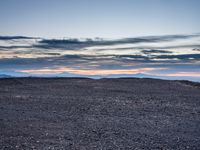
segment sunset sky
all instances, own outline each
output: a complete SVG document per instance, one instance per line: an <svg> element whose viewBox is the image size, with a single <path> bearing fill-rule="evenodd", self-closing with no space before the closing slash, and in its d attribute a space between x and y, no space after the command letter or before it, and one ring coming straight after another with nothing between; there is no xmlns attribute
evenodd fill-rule
<svg viewBox="0 0 200 150"><path fill-rule="evenodd" d="M67 76L79 76L99 78L100 77L124 77L143 76L173 79L187 79L196 81L200 81L200 0L0 0L0 75L21 76Z"/></svg>

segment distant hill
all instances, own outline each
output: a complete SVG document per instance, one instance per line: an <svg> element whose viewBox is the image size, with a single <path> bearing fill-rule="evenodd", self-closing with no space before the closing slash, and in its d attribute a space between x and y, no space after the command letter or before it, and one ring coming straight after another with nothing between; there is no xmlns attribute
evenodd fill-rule
<svg viewBox="0 0 200 150"><path fill-rule="evenodd" d="M4 78L21 77L28 77L45 78L64 78L90 78L94 79L109 78L151 78L156 79L173 80L185 80L197 82L200 82L200 78L199 77L183 76L160 76L148 74L139 73L137 74L118 74L100 75L84 75L71 73L65 72L58 74L37 74L37 75L25 73L15 72L6 72L8 73L3 74L5 73L0 74L0 78Z"/></svg>
<svg viewBox="0 0 200 150"><path fill-rule="evenodd" d="M12 77L12 76L4 74L0 74L0 78L8 78Z"/></svg>

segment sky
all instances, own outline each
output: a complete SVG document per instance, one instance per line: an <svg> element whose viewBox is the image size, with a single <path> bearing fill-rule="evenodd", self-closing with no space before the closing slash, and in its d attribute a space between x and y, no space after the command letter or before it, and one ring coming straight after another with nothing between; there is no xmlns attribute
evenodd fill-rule
<svg viewBox="0 0 200 150"><path fill-rule="evenodd" d="M184 34L199 33L200 19L200 8L199 10L200 0L0 0L0 35L19 35L52 38L72 37L77 38L84 37L90 38L94 37L113 38L117 38L139 36L157 35L176 34Z"/></svg>
<svg viewBox="0 0 200 150"><path fill-rule="evenodd" d="M93 78L112 77L146 77L166 79L175 79L188 80L200 82L200 0L0 0L0 78L5 76L24 77L34 76L41 77L89 77Z"/></svg>

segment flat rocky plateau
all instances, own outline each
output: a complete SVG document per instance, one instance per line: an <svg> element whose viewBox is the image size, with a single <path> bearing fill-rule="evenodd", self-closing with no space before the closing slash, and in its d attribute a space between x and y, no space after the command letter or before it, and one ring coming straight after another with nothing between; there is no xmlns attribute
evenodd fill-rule
<svg viewBox="0 0 200 150"><path fill-rule="evenodd" d="M195 150L200 149L200 84L186 81L170 81L154 79L139 79L135 78L125 79L99 79L99 80L75 78L14 78L10 79L0 79L0 149L6 149L10 150L14 149L25 150L33 149L40 150L44 150L51 149L60 150L64 149L69 150L105 150L160 149Z"/></svg>

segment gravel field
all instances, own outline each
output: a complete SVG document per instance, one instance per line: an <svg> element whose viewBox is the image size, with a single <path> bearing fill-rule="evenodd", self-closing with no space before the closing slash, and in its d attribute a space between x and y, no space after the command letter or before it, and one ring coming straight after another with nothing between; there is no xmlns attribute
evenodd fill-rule
<svg viewBox="0 0 200 150"><path fill-rule="evenodd" d="M125 79L102 79L96 80L92 79L70 78L15 78L11 79L0 79L0 149L17 150L27 150L31 149L42 150L46 150L50 149L55 150L124 150L156 149L183 150L187 149L192 150L196 150L200 149L200 84L186 81L170 81L154 79L139 79L135 78Z"/></svg>

